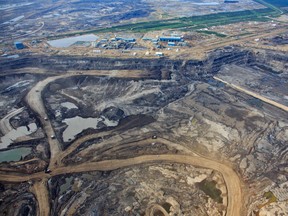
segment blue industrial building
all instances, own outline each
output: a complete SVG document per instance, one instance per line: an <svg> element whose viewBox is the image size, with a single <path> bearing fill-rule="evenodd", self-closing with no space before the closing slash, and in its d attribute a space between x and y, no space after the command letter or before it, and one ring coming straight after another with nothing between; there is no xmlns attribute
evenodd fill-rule
<svg viewBox="0 0 288 216"><path fill-rule="evenodd" d="M176 46L176 43L174 42L168 42L168 46Z"/></svg>
<svg viewBox="0 0 288 216"><path fill-rule="evenodd" d="M130 42L134 42L137 40L134 38L125 38L117 37L115 38L117 41L122 40L120 41Z"/></svg>
<svg viewBox="0 0 288 216"><path fill-rule="evenodd" d="M165 42L180 42L184 40L180 37L160 37L160 41Z"/></svg>
<svg viewBox="0 0 288 216"><path fill-rule="evenodd" d="M14 42L14 45L16 49L24 49L24 46L22 42Z"/></svg>
<svg viewBox="0 0 288 216"><path fill-rule="evenodd" d="M126 42L135 42L137 40L134 38L124 38L123 40Z"/></svg>

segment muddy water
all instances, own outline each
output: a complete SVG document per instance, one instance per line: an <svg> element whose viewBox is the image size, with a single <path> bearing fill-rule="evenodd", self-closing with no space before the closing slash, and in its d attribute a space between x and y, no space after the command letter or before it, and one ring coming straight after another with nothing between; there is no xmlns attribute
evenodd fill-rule
<svg viewBox="0 0 288 216"><path fill-rule="evenodd" d="M22 126L12 130L8 133L4 135L4 136L0 138L0 149L3 149L8 147L11 143L18 138L22 137L23 136L29 135L36 131L37 129L37 125L34 123L32 123L28 125L28 126L30 130L25 126Z"/></svg>
<svg viewBox="0 0 288 216"><path fill-rule="evenodd" d="M62 184L60 187L60 194L62 194L66 192L71 185L71 183L73 179L73 177L68 177L70 178L65 178L65 184Z"/></svg>
<svg viewBox="0 0 288 216"><path fill-rule="evenodd" d="M24 157L29 154L31 153L31 148L27 148L23 147L24 148L18 148L5 151L1 151L0 154L0 163L5 162L15 161L19 161L21 158L21 156Z"/></svg>
<svg viewBox="0 0 288 216"><path fill-rule="evenodd" d="M69 126L64 130L63 135L63 141L66 142L73 140L74 140L76 135L80 133L84 130L89 128L98 129L97 125L101 120L106 126L110 126L110 127L119 125L118 124L118 121L111 121L108 119L104 117L98 118L83 118L79 116L76 116L76 117L68 119L63 120L63 122L67 124Z"/></svg>

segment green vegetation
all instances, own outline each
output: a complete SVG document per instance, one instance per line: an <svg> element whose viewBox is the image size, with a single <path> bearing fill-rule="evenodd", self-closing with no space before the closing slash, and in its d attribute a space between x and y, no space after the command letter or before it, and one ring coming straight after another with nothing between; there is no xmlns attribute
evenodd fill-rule
<svg viewBox="0 0 288 216"><path fill-rule="evenodd" d="M168 13L164 13L160 15L163 16L161 17L165 19L170 17Z"/></svg>
<svg viewBox="0 0 288 216"><path fill-rule="evenodd" d="M263 196L264 197L269 200L268 202L270 203L278 201L277 200L277 199L274 194L270 191L266 192L265 192Z"/></svg>
<svg viewBox="0 0 288 216"><path fill-rule="evenodd" d="M274 194L270 191L266 192L265 192L263 196L264 197L269 200L265 203L258 206L258 209L262 209L261 208L274 202L277 202L277 199Z"/></svg>
<svg viewBox="0 0 288 216"><path fill-rule="evenodd" d="M218 37L225 38L223 37L227 37L227 35L223 34L213 31L204 30L200 30L196 32L207 34L210 35L212 34Z"/></svg>
<svg viewBox="0 0 288 216"><path fill-rule="evenodd" d="M275 14L272 14L271 17L277 17L284 13L280 8L277 7L280 6L286 6L284 5L288 6L287 0L264 0L266 1L262 0L254 0L254 1L264 5L265 6L271 9L272 10L274 10Z"/></svg>
<svg viewBox="0 0 288 216"><path fill-rule="evenodd" d="M171 29L180 29L183 31L200 30L198 29L206 28L212 26L225 25L233 23L251 21L266 21L271 20L267 17L278 16L280 13L279 9L269 4L269 8L254 10L249 10L233 12L225 12L200 16L196 16L179 18L163 20L159 20L146 22L142 22L122 25L106 28L97 29L60 35L57 37L69 36L73 36L77 34L99 33L114 32L119 32L123 31L128 32L147 32L156 30ZM256 0L259 1L263 0Z"/></svg>
<svg viewBox="0 0 288 216"><path fill-rule="evenodd" d="M221 196L221 192L220 190L216 188L216 182L214 181L207 181L206 179L199 183L198 184L199 188L207 195L210 197L215 201L222 204L223 200Z"/></svg>

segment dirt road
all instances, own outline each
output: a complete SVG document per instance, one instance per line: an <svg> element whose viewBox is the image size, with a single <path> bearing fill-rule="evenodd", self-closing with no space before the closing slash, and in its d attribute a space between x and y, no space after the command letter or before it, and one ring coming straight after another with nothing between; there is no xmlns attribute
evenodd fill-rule
<svg viewBox="0 0 288 216"><path fill-rule="evenodd" d="M36 181L33 185L31 189L31 193L32 191L35 195L37 199L38 203L38 215L41 216L46 216L50 215L50 208L49 193L47 187L47 179L45 178L40 181Z"/></svg>
<svg viewBox="0 0 288 216"><path fill-rule="evenodd" d="M249 43L247 44L247 42L250 42L254 40L255 39L269 37L274 35L278 35L287 32L287 25L285 25L280 28L276 29L272 28L273 29L268 29L264 32L256 32L250 35L242 36L240 39L236 38L231 38L219 39L216 43L215 41L211 42L205 42L205 44L200 44L195 46L188 56L187 51L186 49L178 53L169 57L176 58L174 57L179 58L178 54L181 54L181 57L183 58L203 60L208 56L204 53L208 53L211 51L225 46L229 46L237 44L241 45L246 46L251 46ZM277 50L282 50L282 46L281 48L273 48Z"/></svg>
<svg viewBox="0 0 288 216"><path fill-rule="evenodd" d="M13 38L14 40L17 39L22 38L23 40L23 38L28 36L31 35L32 35L38 32L44 27L45 23L43 22L41 22L41 26L37 29L32 32L21 35L18 36Z"/></svg>
<svg viewBox="0 0 288 216"><path fill-rule="evenodd" d="M74 173L86 172L91 171L105 171L118 169L131 166L139 165L145 163L153 163L166 162L187 164L195 166L207 168L215 170L221 173L224 179L227 189L228 195L228 199L227 216L238 216L242 215L241 212L243 203L241 189L241 183L238 176L232 168L228 166L215 161L204 158L198 156L176 155L172 155L166 154L164 155L148 155L132 158L121 160L109 160L98 162L92 162L74 166L59 167L54 170L50 174L40 173L36 173L29 176L11 175L0 174L0 179L3 181L16 182L20 182L27 181L33 179L45 178L59 175L63 174ZM37 198L39 202L43 202L44 202L41 197ZM49 203L44 204L42 203L38 207L49 205ZM39 196L43 196L40 193Z"/></svg>
<svg viewBox="0 0 288 216"><path fill-rule="evenodd" d="M230 166L204 157L200 155L174 155L170 154L156 155L146 155L132 158L117 160L109 160L97 162L87 162L79 165L71 166L63 166L63 164L56 165L55 162L61 158L68 155L84 141L92 136L77 140L66 152L61 150L60 144L57 139L52 139L50 135L54 135L54 131L50 121L45 119L46 115L46 110L42 98L42 92L48 84L58 79L73 76L79 76L79 74L71 73L63 75L51 77L39 82L28 94L26 97L26 101L31 108L35 112L39 115L44 130L48 138L51 154L50 164L49 168L53 171L49 174L42 172L35 173L30 175L24 175L20 173L13 173L8 174L0 173L0 181L15 182L23 182L33 180L34 182L31 190L35 195L38 202L40 216L48 216L50 213L50 209L49 194L47 184L47 179L57 175L95 171L107 171L148 163L158 163L165 162L186 164L215 170L221 173L224 179L227 189L228 197L227 216L240 216L244 214L240 212L243 210L243 199L241 191L241 183L237 174ZM140 73L128 71L114 71L111 75L111 71L89 71L80 75L107 75L117 77L134 77L149 76L149 74L138 71ZM180 144L175 143L164 139L158 139L158 141L162 142L181 150L185 147L179 148ZM134 145L139 145L144 143L142 142L135 142ZM151 139L145 140L151 142ZM133 145L132 141L129 145ZM98 138L101 135L97 134Z"/></svg>
<svg viewBox="0 0 288 216"><path fill-rule="evenodd" d="M251 41L255 39L267 37L284 33L288 32L287 31L287 25L284 26L278 29L268 29L264 32L258 32L251 35L244 36L243 35L241 39L236 39L234 38L230 39L226 39L219 42L208 43L203 46L203 45L200 47L195 47L195 49L201 49L206 51L210 51L215 49L218 48L231 45L232 44L240 44L244 43L248 41Z"/></svg>
<svg viewBox="0 0 288 216"><path fill-rule="evenodd" d="M7 134L8 133L12 130L13 130L13 129L10 123L10 119L14 116L22 112L22 111L26 108L22 107L21 108L14 110L8 113L5 117L0 120L0 129L3 134Z"/></svg>
<svg viewBox="0 0 288 216"><path fill-rule="evenodd" d="M50 146L51 157L49 167L49 169L54 169L57 163L57 155L62 151L61 147L60 142L56 139L54 130L50 121L47 117L46 110L42 98L42 93L46 86L50 83L54 82L59 79L75 76L91 75L95 76L123 77L130 78L145 78L150 76L150 72L139 70L91 70L89 71L70 71L66 74L57 76L50 77L44 80L38 82L30 91L27 95L25 99L27 103L33 111L39 115L41 123L45 132L47 136L48 142Z"/></svg>
<svg viewBox="0 0 288 216"><path fill-rule="evenodd" d="M59 141L56 139L51 138L56 135L55 134L55 133L51 123L48 119L46 121L47 116L45 107L43 103L42 96L42 92L47 85L52 82L60 78L65 77L65 75L63 76L58 76L50 77L44 80L40 81L30 90L25 99L27 103L34 112L38 114L42 125L45 132L47 136L51 154L50 164L54 165L54 159L56 155L60 152L61 152L61 147Z"/></svg>
<svg viewBox="0 0 288 216"><path fill-rule="evenodd" d="M112 131L106 131L98 133L94 134L91 134L81 137L73 142L67 149L59 154L58 153L57 160L58 165L62 164L62 160L67 156L71 154L74 151L83 143L89 140L91 140L97 138L102 137L106 135L111 134L114 132Z"/></svg>
<svg viewBox="0 0 288 216"><path fill-rule="evenodd" d="M153 205L149 208L146 210L145 215L148 216L153 216L157 214L158 215L169 216L169 215L165 209L160 205L156 204Z"/></svg>
<svg viewBox="0 0 288 216"><path fill-rule="evenodd" d="M216 80L221 82L234 89L249 95L255 98L259 99L264 102L281 109L287 112L288 112L288 107L284 105L267 98L262 96L258 94L241 87L234 84L230 83L215 76L213 78Z"/></svg>

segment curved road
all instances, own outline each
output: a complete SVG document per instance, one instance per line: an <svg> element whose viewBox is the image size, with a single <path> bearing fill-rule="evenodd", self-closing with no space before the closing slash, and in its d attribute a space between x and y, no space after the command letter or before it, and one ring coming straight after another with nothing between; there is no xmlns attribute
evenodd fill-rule
<svg viewBox="0 0 288 216"><path fill-rule="evenodd" d="M50 147L51 158L50 159L49 169L54 169L57 161L56 156L62 151L61 146L59 142L56 138L52 138L55 134L54 130L50 121L51 120L44 120L47 116L45 107L42 98L42 93L46 86L50 83L62 78L73 77L71 76L92 75L102 76L117 77L142 78L149 77L150 73L145 71L137 70L129 70L131 71L125 70L89 70L91 71L86 71L80 74L75 71L71 71L67 74L57 76L49 77L46 79L38 82L29 92L26 96L25 99L27 103L33 111L39 115L44 130L47 136Z"/></svg>
<svg viewBox="0 0 288 216"><path fill-rule="evenodd" d="M33 111L39 115L41 123L46 134L48 139L48 144L49 142L51 156L50 161L50 165L54 166L54 159L58 153L59 152L61 151L61 147L59 141L56 139L52 139L52 138L55 134L54 130L50 121L49 120L45 120L46 116L47 116L45 107L42 98L42 92L44 89L49 83L61 78L62 78L68 75L61 75L63 76L58 76L50 77L44 80L40 81L30 90L25 99L27 103Z"/></svg>
<svg viewBox="0 0 288 216"><path fill-rule="evenodd" d="M36 173L29 175L24 175L20 173L8 174L0 173L0 180L10 182L23 182L31 180L35 180L31 190L35 195L38 201L39 209L39 215L44 216L48 216L50 212L49 194L47 186L47 180L53 176L55 176L70 173L77 173L91 171L105 171L118 169L131 166L139 165L145 163L167 162L174 163L179 163L212 169L221 173L224 179L227 188L228 196L227 216L240 216L243 204L243 199L241 191L241 182L235 171L228 165L211 160L200 155L175 155L171 154L155 155L146 155L132 158L117 160L109 160L97 162L92 162L84 163L79 165L71 166L56 165L55 162L67 155L63 152L62 152L59 141L50 137L55 134L50 121L44 119L46 116L46 112L42 97L42 92L49 83L61 78L80 75L73 73L63 75L51 77L39 82L28 94L26 97L26 102L40 117L50 145L51 156L49 168L53 171L49 174L42 172ZM85 75L105 75L115 77L138 77L149 76L144 72L136 73L133 71L113 71L111 75L111 71L89 71L82 74ZM164 139L158 139L162 142L171 145L182 146ZM74 148L78 146L78 142L75 143L67 152L72 152ZM133 144L138 145L142 142L136 142Z"/></svg>
<svg viewBox="0 0 288 216"><path fill-rule="evenodd" d="M153 216L156 214L154 213L160 212L164 215L162 216L169 216L169 215L165 209L160 205L156 204L151 205L153 206L149 206L151 207L147 209L145 213L146 215L147 216Z"/></svg>
<svg viewBox="0 0 288 216"><path fill-rule="evenodd" d="M20 113L25 109L25 107L21 107L21 108L14 110L8 113L5 117L0 120L0 129L3 134L7 134L8 133L12 130L13 130L13 128L10 123L10 119Z"/></svg>
<svg viewBox="0 0 288 216"><path fill-rule="evenodd" d="M35 31L21 35L14 37L13 40L25 37L36 33L39 31L44 27L45 23L43 22L41 22L42 25L37 29Z"/></svg>
<svg viewBox="0 0 288 216"><path fill-rule="evenodd" d="M240 180L238 176L232 168L228 166L215 161L197 156L177 155L166 154L164 155L148 155L132 158L121 160L109 160L97 162L91 162L73 166L59 167L54 170L49 174L41 173L37 173L30 175L25 176L21 175L10 175L0 174L0 178L2 181L15 182L22 182L34 179L44 178L48 178L54 176L71 173L77 173L91 171L106 171L113 170L126 167L138 165L145 163L166 162L187 164L195 166L207 168L215 170L221 173L224 179L227 188L228 196L228 202L227 211L226 215L231 216L240 216L243 202L242 197L241 188L241 184ZM47 203L43 204L47 206Z"/></svg>

